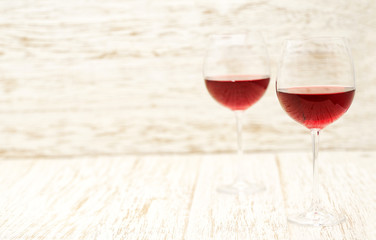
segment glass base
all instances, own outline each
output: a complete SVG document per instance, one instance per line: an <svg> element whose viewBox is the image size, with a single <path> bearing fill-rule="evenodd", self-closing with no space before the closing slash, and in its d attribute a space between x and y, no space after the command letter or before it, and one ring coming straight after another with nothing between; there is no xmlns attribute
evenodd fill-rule
<svg viewBox="0 0 376 240"><path fill-rule="evenodd" d="M236 181L231 184L225 185L224 185L217 187L217 191L218 193L229 194L235 194L233 195L240 194L252 194L260 192L265 190L266 189L264 185L263 184L255 183L250 183L247 181Z"/></svg>
<svg viewBox="0 0 376 240"><path fill-rule="evenodd" d="M288 221L292 223L301 225L310 226L331 226L336 225L341 223L345 220L345 216L341 214L338 214L334 212L329 212L321 208L311 208L307 210L307 211L300 214L292 215L288 217Z"/></svg>

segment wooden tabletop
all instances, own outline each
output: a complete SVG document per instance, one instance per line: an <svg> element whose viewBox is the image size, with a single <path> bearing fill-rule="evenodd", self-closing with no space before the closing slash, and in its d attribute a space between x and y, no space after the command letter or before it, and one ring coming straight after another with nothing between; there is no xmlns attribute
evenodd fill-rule
<svg viewBox="0 0 376 240"><path fill-rule="evenodd" d="M376 138L375 131L376 113L375 22L376 1L362 0L355 4L323 0L308 1L294 0L278 1L157 0L55 1L36 0L32 1L1 1L0 9L0 240L111 239L200 239L367 240L376 240ZM279 105L275 92L275 79L283 41L288 38L331 35L348 37L356 71L357 90L353 104L346 114L324 130L320 141L320 180L323 206L346 214L347 219L341 226L317 228L298 227L285 221L288 214L303 209L309 205L312 178L309 131L288 117ZM229 110L216 103L206 91L202 77L202 63L210 34L224 32L242 32L246 30L263 32L271 59L271 82L263 98L244 114L243 135L249 180L257 180L266 184L266 192L252 196L229 196L218 194L215 190L218 184L230 182L236 142L234 118Z"/></svg>
<svg viewBox="0 0 376 240"><path fill-rule="evenodd" d="M320 166L321 199L325 207L345 214L346 222L334 227L301 227L287 222L286 216L309 205L312 166L309 153L286 152L249 154L245 155L248 180L263 182L267 188L262 194L230 196L217 193L215 189L221 183L229 182L232 177L233 155L224 154L212 155L186 155L112 156L32 160L25 159L0 161L0 194L1 198L0 231L0 239L193 239L347 239L375 239L376 205L376 166L375 162L376 152L322 152L320 156Z"/></svg>

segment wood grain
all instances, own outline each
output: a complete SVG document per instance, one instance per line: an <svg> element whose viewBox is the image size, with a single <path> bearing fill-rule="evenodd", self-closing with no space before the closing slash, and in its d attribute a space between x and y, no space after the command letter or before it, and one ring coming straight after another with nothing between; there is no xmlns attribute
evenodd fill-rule
<svg viewBox="0 0 376 240"><path fill-rule="evenodd" d="M286 227L286 220L284 212L284 205L279 182L278 170L275 162L275 158L273 154L254 154L247 157L247 161L245 165L248 181L261 183L268 187L266 191L253 196L249 195L230 196L216 192L216 188L222 184L229 184L233 179L234 155L212 156L207 156L204 160L201 168L194 199L190 214L190 219L187 231L186 239L286 239L286 231L275 231L278 229L282 229Z"/></svg>
<svg viewBox="0 0 376 240"><path fill-rule="evenodd" d="M267 41L272 64L272 81L264 97L246 113L244 121L245 151L291 151L303 149L310 141L304 128L289 118L282 110L276 98L274 82L283 40L292 37L326 35L342 35L349 38L357 74L357 89L354 103L347 114L325 130L329 133L322 140L324 149L375 150L376 138L368 129L374 129L376 96L374 58L374 43L376 39L374 13L376 9L375 1L361 0L354 4L321 0L303 2L296 0L282 1L248 1L240 0L228 2L223 0L193 1L189 0L143 1L136 0L82 1L69 0L52 2L37 0L32 3L25 1L17 2L5 1L0 4L0 120L0 153L2 157L11 158L55 157L138 154L193 153L232 153L235 148L234 120L232 114L213 100L206 91L202 77L202 61L210 34L225 31L259 30L263 32Z"/></svg>
<svg viewBox="0 0 376 240"><path fill-rule="evenodd" d="M160 158L148 157L141 159L134 157L121 158L44 160L40 161L31 160L1 161L1 219L0 239L149 239L153 236L157 236L162 239L182 239L187 222L197 173L195 169L199 167L199 159L187 159L183 157L164 157Z"/></svg>
<svg viewBox="0 0 376 240"><path fill-rule="evenodd" d="M291 239L301 239L305 237L316 239L324 239L330 237L330 239L374 239L376 235L375 229L376 223L372 220L376 213L376 208L371 206L376 203L376 190L374 186L376 178L373 172L376 166L374 159L374 153L350 152L321 152L319 157L320 193L322 206L327 209L336 211L345 215L346 219L344 223L337 227L312 228L308 232L306 227L299 227L290 223L290 235ZM287 213L292 214L303 210L308 207L310 203L312 178L312 164L311 157L305 153L291 153L287 154L278 154L278 164L280 165L281 177L281 184L284 188L283 195L285 199Z"/></svg>
<svg viewBox="0 0 376 240"><path fill-rule="evenodd" d="M1 1L0 9L0 239L175 239L311 239L376 240L375 148L376 140L374 132L376 94L374 55L376 1L361 0L354 4L338 1L315 0L303 2L299 0L243 1L201 1L173 0L159 1L119 0L99 1L83 0L37 1ZM310 139L307 130L290 119L280 107L275 95L272 81L264 97L245 114L243 133L249 177L263 181L268 187L266 192L257 196L222 197L214 191L217 184L231 180L232 154L236 147L234 118L228 110L220 107L207 93L202 80L202 62L209 34L225 31L239 32L244 30L263 31L271 58L271 75L274 80L282 42L285 38L330 35L341 35L349 38L357 75L357 88L354 102L347 114L326 129L321 139L321 175L323 204L345 213L349 221L336 228L300 228L286 223L286 217L292 210L302 209L310 190Z"/></svg>
<svg viewBox="0 0 376 240"><path fill-rule="evenodd" d="M288 214L307 206L310 188L311 168L308 154L294 152L279 154L246 154L248 179L262 181L268 189L264 192L253 196L229 196L216 193L215 189L219 184L232 180L232 155L225 154L211 155L163 155L61 159L57 160L0 160L0 238L29 240L44 239L264 239L273 239L370 240L376 238L375 227L376 206L375 177L376 165L373 160L376 156L376 152L321 152L321 165L322 201L325 206L345 213L347 221L337 227L309 228L288 224L286 218Z"/></svg>

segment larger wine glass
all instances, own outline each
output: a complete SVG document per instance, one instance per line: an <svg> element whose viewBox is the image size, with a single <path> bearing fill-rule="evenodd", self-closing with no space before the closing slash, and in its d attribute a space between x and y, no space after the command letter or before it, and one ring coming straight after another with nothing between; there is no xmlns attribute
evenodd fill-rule
<svg viewBox="0 0 376 240"><path fill-rule="evenodd" d="M342 38L323 37L321 38L315 38L291 40L285 42L284 50L280 64L276 85L277 96L282 107L290 117L310 130L312 137L313 161L313 183L312 198L310 207L302 213L290 216L289 221L297 224L319 226L328 226L340 223L345 219L343 215L325 209L321 206L319 197L318 166L319 136L321 130L342 116L349 108L353 100L355 92L355 81L354 70L351 55L346 40Z"/></svg>
<svg viewBox="0 0 376 240"><path fill-rule="evenodd" d="M210 42L204 61L203 73L206 87L211 96L220 104L225 107L234 112L236 120L237 138L237 173L235 178L232 183L218 187L217 192L232 194L244 193L248 194L257 192L264 189L264 185L253 182L249 182L246 180L243 161L242 128L242 118L243 112L259 100L265 92L269 83L270 78L269 61L265 45L261 35L256 33L244 33L239 34L224 34L212 35Z"/></svg>

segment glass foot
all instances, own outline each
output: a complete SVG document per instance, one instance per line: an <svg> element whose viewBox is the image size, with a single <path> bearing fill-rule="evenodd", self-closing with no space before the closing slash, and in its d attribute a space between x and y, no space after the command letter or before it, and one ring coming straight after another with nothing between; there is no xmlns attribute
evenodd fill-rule
<svg viewBox="0 0 376 240"><path fill-rule="evenodd" d="M292 215L288 217L289 222L302 225L311 226L331 226L339 224L345 220L345 216L341 214L338 214L334 212L329 212L321 208L310 208L305 212L300 214Z"/></svg>
<svg viewBox="0 0 376 240"><path fill-rule="evenodd" d="M234 194L234 195L242 193L243 194L252 194L260 192L265 190L266 189L264 185L263 184L255 183L250 183L246 181L236 181L232 183L232 184L220 186L217 188L217 192L219 193L230 194Z"/></svg>

